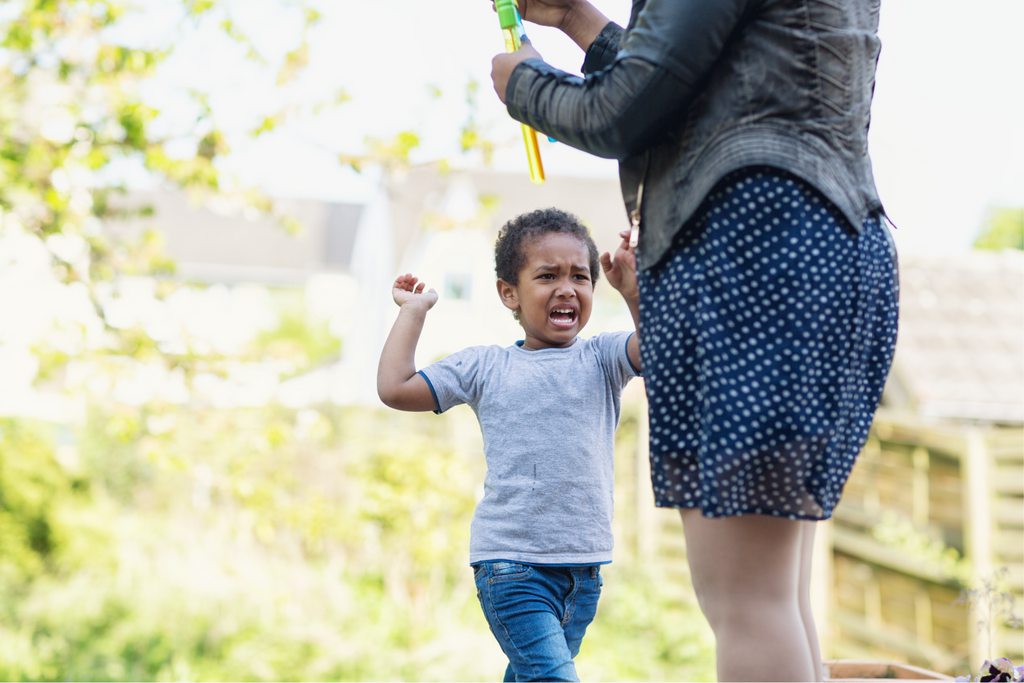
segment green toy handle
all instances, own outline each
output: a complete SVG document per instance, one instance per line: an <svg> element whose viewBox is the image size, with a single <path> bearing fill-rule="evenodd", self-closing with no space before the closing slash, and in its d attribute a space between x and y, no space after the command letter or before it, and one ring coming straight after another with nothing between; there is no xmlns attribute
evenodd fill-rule
<svg viewBox="0 0 1024 683"><path fill-rule="evenodd" d="M521 17L518 10L518 4L516 0L495 0L495 7L497 11L500 25L503 30L514 29L517 36L521 38L525 38L525 32L523 28Z"/></svg>

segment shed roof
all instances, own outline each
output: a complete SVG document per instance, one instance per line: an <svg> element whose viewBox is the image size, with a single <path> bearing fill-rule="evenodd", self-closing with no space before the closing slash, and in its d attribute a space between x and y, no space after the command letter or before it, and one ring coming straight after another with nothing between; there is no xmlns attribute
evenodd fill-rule
<svg viewBox="0 0 1024 683"><path fill-rule="evenodd" d="M1010 424L1024 424L1024 252L1012 250L998 252L977 250L965 254L940 257L904 256L900 258L900 324L895 361L883 403L911 408L922 416Z"/></svg>

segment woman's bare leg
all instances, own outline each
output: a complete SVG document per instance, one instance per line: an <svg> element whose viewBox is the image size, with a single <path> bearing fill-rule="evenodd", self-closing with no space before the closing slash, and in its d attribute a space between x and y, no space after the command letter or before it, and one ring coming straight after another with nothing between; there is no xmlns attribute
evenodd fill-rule
<svg viewBox="0 0 1024 683"><path fill-rule="evenodd" d="M812 521L800 522L802 529L801 536L799 590L799 601L801 616L804 624L813 664L815 676L814 680L820 683L823 679L822 658L814 619L810 602L810 582L811 578L814 538L817 523Z"/></svg>
<svg viewBox="0 0 1024 683"><path fill-rule="evenodd" d="M692 579L699 603L715 634L717 647L717 671L719 681L815 681L816 677L807 632L801 612L799 595L802 554L803 522L762 515L752 515L714 519L704 518L699 510L685 508L681 512Z"/></svg>

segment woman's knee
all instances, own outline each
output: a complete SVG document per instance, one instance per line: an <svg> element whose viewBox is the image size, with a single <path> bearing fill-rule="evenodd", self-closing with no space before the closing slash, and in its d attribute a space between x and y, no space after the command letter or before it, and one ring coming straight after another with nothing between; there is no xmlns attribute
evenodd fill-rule
<svg viewBox="0 0 1024 683"><path fill-rule="evenodd" d="M794 618L798 624L803 623L798 599L795 593L779 591L734 591L700 590L695 586L699 604L712 629L717 633L724 629L734 631L749 628L761 629L791 622Z"/></svg>
<svg viewBox="0 0 1024 683"><path fill-rule="evenodd" d="M756 516L716 519L704 518L698 511L686 510L683 515L688 557L693 585L702 609L712 623L746 620L745 614L768 614L781 608L799 608L801 530L796 521Z"/></svg>

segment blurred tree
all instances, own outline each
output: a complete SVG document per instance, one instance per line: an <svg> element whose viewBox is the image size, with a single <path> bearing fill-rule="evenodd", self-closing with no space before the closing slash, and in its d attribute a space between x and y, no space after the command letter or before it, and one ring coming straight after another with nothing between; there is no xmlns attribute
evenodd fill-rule
<svg viewBox="0 0 1024 683"><path fill-rule="evenodd" d="M233 192L263 210L273 210L270 201L254 192L225 186L217 162L230 151L205 93L182 93L187 115L190 99L192 118L177 113L170 124L143 96L141 86L151 80L186 32L213 25L229 40L244 45L252 61L278 71L278 83L292 82L308 61L307 33L321 18L304 0L266 0L300 16L301 32L279 66L269 64L232 18L236 5L228 0L165 0L145 8L167 10L180 21L144 32L124 28L140 9L127 0L11 0L0 4L0 241L38 243L49 257L54 285L87 293L104 334L79 333L57 349L46 339L35 344L41 367L37 382L53 378L70 360L97 359L108 373L122 372L134 361L169 365L191 373L221 359L213 352L167 354L141 326L111 326L104 310L121 275L165 275L173 270L158 232L120 239L101 229L102 221L132 213L118 206L114 195L125 192L126 168L151 175L165 187L207 194ZM15 448L10 436L0 444L0 565L8 575L29 576L44 568L40 558L49 557L67 482L42 441L24 436ZM138 460L139 421L146 416L138 410L122 406L102 410L101 427ZM139 477L137 464L122 485L107 488L123 500ZM177 286L166 282L156 289L159 297ZM13 421L7 429L12 435L21 434ZM60 325L60 313L53 312L55 324ZM133 213L151 214L144 206Z"/></svg>
<svg viewBox="0 0 1024 683"><path fill-rule="evenodd" d="M149 233L140 240L118 242L100 229L102 219L126 216L113 200L113 194L124 192L124 168L142 167L169 187L214 194L225 190L216 162L230 151L223 132L217 125L206 94L190 92L195 116L183 129L157 126L162 113L144 100L139 88L172 52L182 30L169 29L149 37L118 29L136 8L123 0L25 0L5 2L0 13L0 208L4 235L20 230L42 241L50 252L55 276L62 283L80 283L88 289L100 318L104 317L96 286L121 274L165 274L174 266L163 254L158 236ZM231 3L215 0L168 0L167 6L178 9L182 27L214 21L228 38L247 46L250 60L266 61L232 19ZM292 81L308 60L307 32L321 17L302 1L284 3L302 15L305 24L297 47L285 56L279 71L279 83ZM271 202L257 193L234 190L262 210L272 210ZM153 43L152 47L125 44L129 34L135 41ZM273 128L264 122L252 132L257 136ZM129 343L122 350L130 356L139 345ZM145 206L134 213L152 213Z"/></svg>
<svg viewBox="0 0 1024 683"><path fill-rule="evenodd" d="M189 351L176 357L169 355L139 326L125 328L110 325L104 308L121 275L165 275L174 270L155 231L123 240L100 229L104 220L130 216L115 200L124 191L125 171L149 173L165 187L206 194L233 192L261 210L273 211L272 202L254 192L225 186L217 162L230 151L205 94L188 92L194 117L170 126L142 95L141 85L154 77L185 31L213 24L230 40L246 45L252 61L266 61L232 20L233 3L219 0L166 0L162 7L178 14L180 24L162 27L146 37L123 27L139 7L123 0L8 0L0 4L0 243L32 243L34 251L48 255L53 280L42 284L86 294L104 331L99 335L79 334L73 342L54 349L48 341L37 342L41 382L53 377L71 360L87 358L104 362L107 369L124 369L126 361L146 361L192 369L207 367L217 354ZM132 502L160 452L144 421L164 408L94 407L83 435L84 458L77 473L56 459L51 427L18 419L0 420L0 603L0 645L11 633L6 626L20 621L9 617L30 594L27 586L84 566L107 574L116 554L108 552L112 513L106 495L113 494L113 505ZM267 0L300 15L303 28L295 47L283 57L278 74L279 84L293 80L308 60L307 34L321 17L302 0ZM104 435L94 450L106 459L89 462L90 432ZM57 675L39 671L11 676L36 678ZM174 289L163 283L158 294ZM134 214L152 214L145 206Z"/></svg>
<svg viewBox="0 0 1024 683"><path fill-rule="evenodd" d="M998 250L1003 249L1011 249L1024 250L1024 207L1008 208L1003 207L992 210L982 231L975 241L973 247L980 249Z"/></svg>
<svg viewBox="0 0 1024 683"><path fill-rule="evenodd" d="M413 165L409 155L421 145L420 134L414 130L405 130L388 137L367 136L364 140L366 151L360 154L343 153L338 155L339 162L360 173L371 167L379 168L390 174L401 173ZM490 132L478 123L479 102L478 98L479 82L469 77L464 90L464 101L466 105L466 118L459 129L459 145L461 153L465 155L477 153L481 162L486 166L490 165L498 144L489 136ZM442 173L446 173L450 168L450 158L433 159ZM432 99L440 99L444 94L435 84L428 87Z"/></svg>

